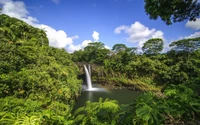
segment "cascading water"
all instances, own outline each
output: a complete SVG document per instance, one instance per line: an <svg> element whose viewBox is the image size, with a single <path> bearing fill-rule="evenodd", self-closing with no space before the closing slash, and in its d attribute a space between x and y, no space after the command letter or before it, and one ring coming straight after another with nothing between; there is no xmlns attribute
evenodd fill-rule
<svg viewBox="0 0 200 125"><path fill-rule="evenodd" d="M91 76L91 72L90 68L88 72L88 68L84 65L84 69L86 74L86 78L87 84L89 90L92 89ZM90 74L89 72L89 71L90 71Z"/></svg>
<svg viewBox="0 0 200 125"><path fill-rule="evenodd" d="M89 64L88 66L88 71L91 79L91 68Z"/></svg>

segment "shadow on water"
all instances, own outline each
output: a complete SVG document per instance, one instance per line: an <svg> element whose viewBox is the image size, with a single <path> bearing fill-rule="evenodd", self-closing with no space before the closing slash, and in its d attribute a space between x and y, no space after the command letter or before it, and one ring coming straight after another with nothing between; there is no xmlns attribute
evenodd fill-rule
<svg viewBox="0 0 200 125"><path fill-rule="evenodd" d="M85 105L86 101L96 102L98 101L100 97L104 99L109 98L111 100L116 100L120 103L118 104L127 104L131 103L140 95L141 95L142 92L133 91L125 89L108 90L103 88L99 88L97 85L93 84L93 88L88 90L86 85L83 85L82 88L81 96L78 97L80 98L78 98L76 103L74 107L74 110Z"/></svg>
<svg viewBox="0 0 200 125"><path fill-rule="evenodd" d="M132 103L141 93L142 92L133 91L125 89L109 90L102 88L98 87L96 84L92 84L91 79L91 69L90 65L84 65L85 75L85 77L87 78L83 79L87 85L83 85L82 88L81 96L79 96L75 105L73 109L73 111L80 107L84 106L87 101L96 102L98 102L99 98L103 98L105 100L107 98L109 98L111 100L116 100L120 103L118 104L125 104ZM83 76L84 75L80 76L83 77Z"/></svg>

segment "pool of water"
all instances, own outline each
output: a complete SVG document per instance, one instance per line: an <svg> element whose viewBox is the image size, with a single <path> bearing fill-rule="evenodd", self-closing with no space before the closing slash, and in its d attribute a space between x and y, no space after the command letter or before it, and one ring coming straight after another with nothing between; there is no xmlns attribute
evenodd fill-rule
<svg viewBox="0 0 200 125"><path fill-rule="evenodd" d="M104 100L107 98L109 98L111 100L116 100L120 103L118 104L126 104L131 103L140 95L141 95L142 92L140 92L124 89L108 90L103 88L93 87L93 89L89 90L85 89L88 87L83 86L83 89L80 97L79 95L79 98L78 98L76 103L74 109L76 109L85 105L85 102L89 100L93 102L94 102L98 101L100 97Z"/></svg>

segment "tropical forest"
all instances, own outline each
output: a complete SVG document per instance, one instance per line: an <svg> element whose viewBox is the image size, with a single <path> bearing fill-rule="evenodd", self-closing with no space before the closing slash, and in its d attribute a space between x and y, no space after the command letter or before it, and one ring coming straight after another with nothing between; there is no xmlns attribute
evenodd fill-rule
<svg viewBox="0 0 200 125"><path fill-rule="evenodd" d="M200 125L200 37L192 38L186 38L171 42L169 51L163 52L164 44L164 40L160 38L151 38L145 42L140 52L136 47L129 47L121 43L113 45L112 49L106 49L104 42L91 42L84 49L69 53L64 49L55 48L50 46L45 30L33 27L23 21L1 13L0 18L0 125ZM121 104L118 100L102 97L98 98L98 101L85 101L83 106L76 108L77 99L81 97L82 91L82 86L86 84L84 65L90 65L91 69L91 81L100 87L109 90L122 90L124 89L140 93L136 99L128 99L132 101L127 104ZM184 20L179 20L178 14L174 13L175 17L171 20L164 17L161 17L167 25ZM156 13L150 13L151 18L156 19L158 15L153 15ZM147 11L151 11L147 4L153 4L147 2L145 7ZM196 20L194 16L189 19ZM162 14L162 12L156 14Z"/></svg>

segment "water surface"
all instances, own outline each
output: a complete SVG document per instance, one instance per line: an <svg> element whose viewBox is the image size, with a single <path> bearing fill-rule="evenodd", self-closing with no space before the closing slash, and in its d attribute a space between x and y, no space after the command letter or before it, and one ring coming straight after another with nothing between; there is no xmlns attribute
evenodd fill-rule
<svg viewBox="0 0 200 125"><path fill-rule="evenodd" d="M75 105L74 109L76 109L85 105L85 102L89 100L93 102L97 102L98 101L100 97L104 100L107 98L109 98L111 100L116 100L120 103L118 104L127 104L132 103L140 94L141 96L141 92L134 91L125 89L107 90L103 88L99 88L95 87L91 90L87 90L86 88L88 87L83 86L83 89L81 95L78 99Z"/></svg>

